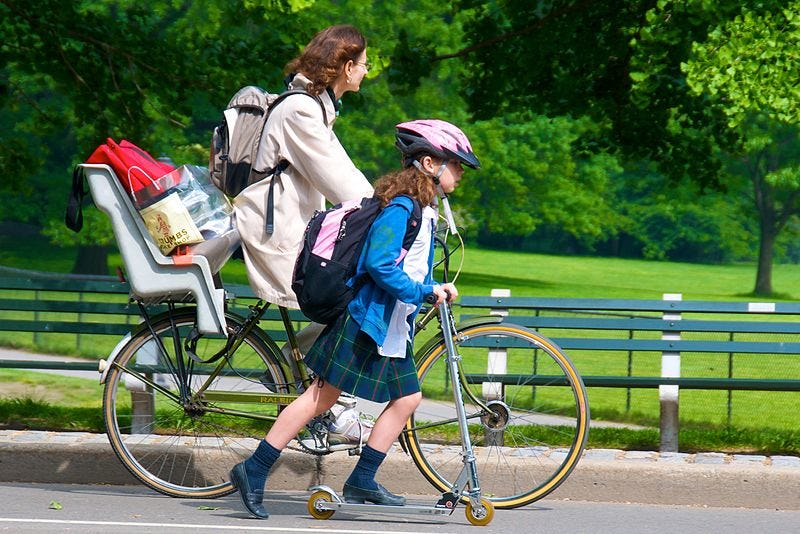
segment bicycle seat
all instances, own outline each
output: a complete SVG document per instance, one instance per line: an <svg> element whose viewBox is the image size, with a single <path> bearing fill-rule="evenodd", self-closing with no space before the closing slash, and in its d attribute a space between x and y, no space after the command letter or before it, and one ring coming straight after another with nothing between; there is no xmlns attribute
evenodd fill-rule
<svg viewBox="0 0 800 534"><path fill-rule="evenodd" d="M213 275L228 259L239 243L238 231L234 230L216 238L192 247L187 255L167 256L162 254L147 230L142 219L112 169L108 165L82 164L95 204L110 217L115 237L121 254L132 295L148 304L163 302L169 300L180 302L195 302L197 307L197 326L201 333L227 334L224 310L224 289L215 287Z"/></svg>

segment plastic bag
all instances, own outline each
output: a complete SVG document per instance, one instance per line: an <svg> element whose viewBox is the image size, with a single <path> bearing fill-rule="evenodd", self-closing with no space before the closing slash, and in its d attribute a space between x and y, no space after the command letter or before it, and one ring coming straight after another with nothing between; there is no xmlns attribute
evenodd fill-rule
<svg viewBox="0 0 800 534"><path fill-rule="evenodd" d="M186 230L186 234L171 232L162 226L148 224L148 229L165 255L171 252L175 246L200 242L221 236L235 229L232 215L233 209L225 195L211 183L208 168L194 165L183 165L154 181L148 186L137 191L132 195L135 205L143 217L157 205L172 195L176 195L186 213L196 229L198 234L193 234L190 228L186 228L181 219L180 231ZM177 220L177 208L172 204L170 208Z"/></svg>

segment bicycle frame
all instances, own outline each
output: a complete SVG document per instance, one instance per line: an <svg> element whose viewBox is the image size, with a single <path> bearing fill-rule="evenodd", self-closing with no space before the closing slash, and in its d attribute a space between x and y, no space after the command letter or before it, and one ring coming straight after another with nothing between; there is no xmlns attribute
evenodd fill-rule
<svg viewBox="0 0 800 534"><path fill-rule="evenodd" d="M256 420L275 421L278 416L255 414L244 411L217 407L206 403L217 401L245 404L265 404L288 405L302 393L281 393L209 390L210 386L217 377L225 375L225 367L230 356L239 348L249 332L255 328L269 305L260 300L255 306L250 307L251 312L237 332L230 333L224 347L202 363L218 362L192 396L186 395L188 381L192 378L191 368L187 368L185 362L191 367L192 360L202 362L193 352L200 335L194 330L187 337L181 347L176 326L172 320L175 308L172 302L168 302L168 312L171 319L175 354L179 356L176 360L176 366L172 366L169 357L162 360L170 363L169 368L141 365L133 367L123 367L115 362L116 353L109 358L106 366L116 366L155 390L183 405L203 403L205 412L222 413ZM302 362L302 358L287 309L279 306L281 317L291 348L291 354L297 363ZM178 378L180 394L176 395L159 384L149 376L160 371L168 371ZM144 321L144 327L149 329L162 355L168 354L162 340L155 332L150 316L141 302L137 302ZM298 369L297 373L292 373L293 381L288 384L301 384L304 389L312 382L304 365L288 366L289 369ZM183 350L189 355L191 360L183 358Z"/></svg>

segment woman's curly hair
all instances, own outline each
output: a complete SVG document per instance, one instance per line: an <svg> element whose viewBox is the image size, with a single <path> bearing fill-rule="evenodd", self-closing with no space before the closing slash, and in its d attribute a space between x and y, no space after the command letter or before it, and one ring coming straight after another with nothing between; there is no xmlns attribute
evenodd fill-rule
<svg viewBox="0 0 800 534"><path fill-rule="evenodd" d="M436 195L436 187L432 178L424 174L415 167L410 167L402 170L394 171L387 174L382 177L375 183L374 190L374 195L381 199L381 205L385 206L396 196L401 194L416 198L423 207L432 204Z"/></svg>
<svg viewBox="0 0 800 534"><path fill-rule="evenodd" d="M291 61L285 68L285 74L301 72L310 79L311 83L308 87L308 92L315 95L321 94L341 73L346 63L351 60L355 62L367 46L366 39L355 27L348 25L335 25L327 28L318 33L307 45L300 56Z"/></svg>

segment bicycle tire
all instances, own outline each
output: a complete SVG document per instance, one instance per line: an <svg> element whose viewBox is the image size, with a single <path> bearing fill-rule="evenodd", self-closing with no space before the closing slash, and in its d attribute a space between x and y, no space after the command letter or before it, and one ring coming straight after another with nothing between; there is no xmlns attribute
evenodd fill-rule
<svg viewBox="0 0 800 534"><path fill-rule="evenodd" d="M585 387L572 362L553 342L531 330L513 324L494 323L471 325L459 330L454 338L462 371L475 383L482 374L485 382L462 385L470 435L475 454L481 492L498 509L516 508L537 501L554 490L569 476L582 454L588 434L589 410ZM424 347L416 362L424 401L406 425L406 443L413 461L426 479L441 492L450 491L463 467L461 440L455 420L456 415L446 362L447 350L443 340L429 348ZM502 401L495 400L489 406L499 417L495 420L475 402L476 398L484 399L484 393L495 395L502 390ZM505 345L505 369L496 361L487 364L488 345L497 349ZM505 386L497 386L504 379Z"/></svg>
<svg viewBox="0 0 800 534"><path fill-rule="evenodd" d="M148 328L140 329L121 350L107 376L103 397L103 412L110 444L125 468L147 486L166 495L185 498L216 498L236 491L229 479L229 470L253 452L266 430L266 422L226 413L212 413L203 409L209 407L246 410L261 415L275 415L279 407L275 404L235 404L221 400L188 403L180 400L179 365L173 340L170 317L165 313L152 319L153 328L163 342L168 362ZM280 351L276 344L260 330L253 329L225 365L225 372L216 377L207 391L219 394L223 391L242 391L287 393L285 374L280 365ZM183 381L190 396L217 364L200 364L188 358L181 346L185 333L195 325L196 313L194 307L181 309L172 316L181 338L178 351L191 379ZM200 337L195 353L205 360L225 344L224 335ZM149 403L153 415L134 413L133 403ZM235 330L244 320L229 313L226 318L229 331ZM162 386L157 388L140 377ZM137 369L151 369L149 373L143 370L136 376Z"/></svg>

